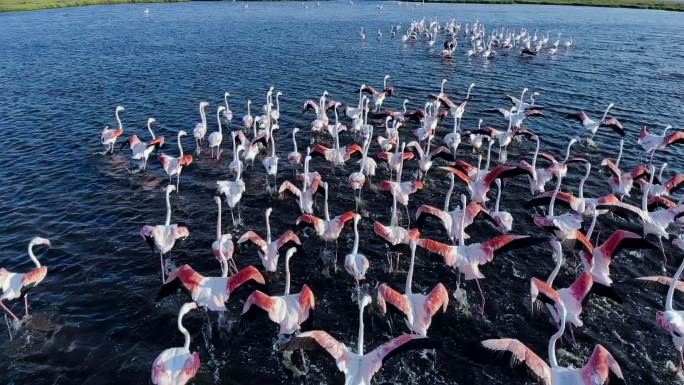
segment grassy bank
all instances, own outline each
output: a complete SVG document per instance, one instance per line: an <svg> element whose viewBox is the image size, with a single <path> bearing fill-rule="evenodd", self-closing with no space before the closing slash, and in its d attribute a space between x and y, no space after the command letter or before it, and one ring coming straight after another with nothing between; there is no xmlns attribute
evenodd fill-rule
<svg viewBox="0 0 684 385"><path fill-rule="evenodd" d="M663 10L684 12L684 1L680 2L665 0L425 0L425 2L454 3L472 3L495 4L532 4L555 5L589 6L604 7L635 8L642 9L656 9ZM424 1L422 0L403 0L406 1Z"/></svg>
<svg viewBox="0 0 684 385"><path fill-rule="evenodd" d="M168 2L183 1L183 0L111 0L0 0L0 12L21 11L54 8L77 6L103 4L134 3Z"/></svg>

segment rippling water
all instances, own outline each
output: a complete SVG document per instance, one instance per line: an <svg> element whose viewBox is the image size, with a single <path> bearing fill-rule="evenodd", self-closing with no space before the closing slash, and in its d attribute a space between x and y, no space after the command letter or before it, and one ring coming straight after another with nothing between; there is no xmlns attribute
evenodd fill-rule
<svg viewBox="0 0 684 385"><path fill-rule="evenodd" d="M562 118L579 107L597 113L610 101L628 131L624 160L631 167L643 158L635 141L640 125L681 124L684 77L684 19L677 13L619 9L508 5L400 5L385 2L382 12L372 3L325 2L305 9L302 3L252 3L246 12L242 3L197 3L95 6L0 15L0 78L0 152L2 159L0 194L0 265L15 271L29 269L24 246L37 234L51 238L54 247L40 257L50 269L48 277L30 297L35 323L12 340L0 335L0 382L10 384L82 384L147 383L152 360L164 349L183 343L175 325L177 310L184 299L179 295L158 303L152 302L160 283L158 261L137 234L143 224L162 223L164 174L155 160L143 174L128 173L128 151L102 157L98 139L101 126L112 123L115 104L126 105L123 121L127 133L144 134L144 119L153 115L168 143L165 151L175 154L175 132L192 128L199 119L196 109L199 100L209 100L210 131L215 130L215 109L226 89L232 94L232 109L241 117L248 97L260 107L269 84L283 91L278 150L283 157L291 150L290 130L296 125L307 127L312 116L299 113L302 101L329 89L333 98L354 103L359 83L380 84L386 72L398 91L386 104L395 107L407 96L415 109L447 77L447 92L462 96L470 81L477 84L462 127L475 127L478 118L502 127L504 120L483 110L504 105L503 92L516 93L525 86L542 93L538 103L546 107L547 117L528 122L542 137L545 150L560 155L568 138L579 132L578 125ZM500 335L519 338L545 357L547 337L555 332L544 316L532 318L529 311L529 277L547 275L554 265L547 247L510 253L484 267L483 289L488 298L485 318L476 315L479 298L472 282L466 285L470 305L463 311L453 307L431 328L431 335L444 341L445 349L425 357L415 352L390 361L375 379L377 383L450 384L532 382L529 376L509 370L504 363L486 363L471 357L476 341ZM238 318L246 290L231 298L228 331L211 330L204 312L193 312L185 320L203 360L195 384L331 383L342 380L331 359L321 354L308 354L307 378L293 376L274 349L277 328L264 317L247 326ZM597 342L613 351L630 383L671 383L676 380L666 364L677 359L669 338L656 327L653 313L663 305L663 295L625 282L628 299L622 307L599 298L592 299L582 315L586 326L575 332L577 346L564 342L559 353L562 363L583 365ZM523 58L502 54L491 62L466 61L461 47L453 61L445 62L422 44L405 46L389 37L389 26L423 16L471 22L477 18L488 27L523 27L573 36L577 47L552 57ZM202 156L182 174L181 194L172 198L174 220L188 224L192 235L173 249L171 258L176 264L189 263L208 276L220 274L209 249L215 233L215 179L226 179L229 154L219 163ZM352 299L353 281L342 271L329 277L322 273L318 239L306 238L306 257L292 259L293 289L309 283L316 295L315 325L354 345L358 315ZM298 210L293 200L282 201L265 193L262 167L246 171L248 191L241 202L246 228L230 229L235 236L248 228L264 231L263 209L273 205L272 227L278 233L292 227ZM384 193L366 191L361 250L371 259L368 287L383 281L402 288L408 263L404 257L399 273L386 271L385 250L372 232L372 219L388 222L390 201ZM440 281L454 291L456 277L433 256L418 251L415 285L423 291ZM658 254L621 254L612 268L619 280L661 272ZM338 213L355 207L345 181L350 169L334 171L317 159L312 168L324 172L331 185L331 212ZM375 306L366 313L366 349L406 330L399 318L390 324ZM516 214L515 233L534 232L529 214L519 206L529 193L521 178L508 184L502 206ZM600 132L597 149L579 145L573 150L598 165L603 157L616 157L617 139L611 132ZM412 198L412 211L421 203L441 204L448 182L439 172L432 172L427 188ZM668 173L682 171L681 150L659 151L656 161L669 160ZM609 192L604 176L596 171L587 184L589 196ZM629 223L602 216L598 227L604 235L617 226L639 231ZM244 248L238 254L238 265L260 264L253 248ZM281 269L267 277L269 291L281 293L284 275ZM340 258L350 250L354 235L348 226L339 244ZM531 142L512 147L510 160L528 158ZM566 286L573 280L575 260L571 257L558 282ZM476 223L471 230L475 241L494 235L488 226ZM582 171L574 170L566 181L574 190ZM368 28L369 40L361 45L357 34L361 26ZM282 163L279 181L292 176L292 169ZM441 227L430 226L425 236L441 237ZM300 149L311 138L308 131L299 137ZM466 146L460 151L467 160L476 160ZM374 40L378 27L386 34L381 42ZM439 136L451 129L447 119ZM191 150L192 138L183 142Z"/></svg>

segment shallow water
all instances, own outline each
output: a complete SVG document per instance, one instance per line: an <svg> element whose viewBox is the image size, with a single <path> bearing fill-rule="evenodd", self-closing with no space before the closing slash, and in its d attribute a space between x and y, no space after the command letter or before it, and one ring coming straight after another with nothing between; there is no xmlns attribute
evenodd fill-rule
<svg viewBox="0 0 684 385"><path fill-rule="evenodd" d="M636 140L641 125L682 124L684 77L684 20L679 13L601 8L505 5L401 5L387 2L379 12L375 3L322 2L320 6L297 3L250 3L247 12L241 2L180 3L99 6L0 14L0 77L4 78L0 101L0 179L0 224L1 266L18 272L30 268L24 246L37 234L49 237L54 247L39 257L50 268L48 278L31 294L30 303L36 319L12 341L0 333L0 382L10 384L78 384L147 383L152 360L164 349L183 344L175 316L184 298L180 294L159 303L152 302L160 283L158 260L137 233L142 225L163 222L165 176L155 160L144 174L129 175L128 150L102 157L98 139L101 126L114 123L113 110L118 103L127 107L122 119L127 133L143 134L146 117L157 117L157 131L168 139L164 151L176 155L175 134L179 129L190 131L198 119L197 102L208 99L209 132L215 130L215 109L227 89L232 95L232 107L238 123L248 97L260 108L269 84L284 92L277 144L282 158L290 151L293 126L307 127L313 115L300 113L302 101L328 90L333 98L355 104L359 83L378 85L387 72L398 92L385 103L396 108L406 96L414 109L447 78L447 92L463 97L468 84L477 83L461 127L475 127L480 116L492 125L505 126L503 119L484 110L506 105L503 93L517 94L524 86L542 93L538 103L546 107L546 118L530 120L529 127L542 134L543 149L560 156L569 137L580 133L578 124L562 117L580 107L597 115L609 101L628 132L623 169L644 159ZM499 336L520 338L545 358L546 340L555 331L544 316L530 317L529 277L547 275L554 266L547 246L507 254L484 267L485 319L476 314L480 301L474 283L468 283L466 312L451 307L429 332L444 342L444 349L425 358L414 352L388 362L376 378L376 383L534 383L530 376L508 369L505 362L489 363L473 356L477 340ZM677 380L666 364L677 359L669 338L655 326L655 311L663 306L662 294L627 283L622 285L628 296L623 306L594 297L584 311L585 328L575 331L577 347L565 341L558 356L563 364L584 365L595 343L603 343L616 356L629 383L668 384ZM229 317L232 329L222 335L210 332L204 311L193 312L184 319L203 362L194 384L340 383L341 379L331 359L323 354L307 354L307 378L294 378L272 346L277 342L276 327L264 316L247 326L238 319L247 288L231 298ZM443 62L434 50L388 38L390 25L400 23L405 29L413 17L483 21L487 27L523 27L573 36L577 47L552 57L523 58L502 54L493 61L466 60L461 46L454 61ZM220 164L204 155L182 174L180 195L172 195L173 219L188 225L192 235L173 249L170 259L176 264L189 263L208 276L220 274L209 249L215 233L215 179L226 179L231 144L225 134L226 153ZM342 271L327 277L318 253L323 244L312 237L304 239L306 256L292 259L293 290L307 282L316 294L315 326L355 346L358 316L352 296L354 281ZM236 237L248 228L264 232L263 210L272 205L271 225L276 234L293 227L298 209L292 199L280 200L265 193L265 176L259 163L245 173L248 190L241 203L245 227L230 230ZM373 289L380 281L402 288L408 261L403 257L399 272L387 273L384 247L372 233L373 218L387 224L391 202L387 194L366 190L361 250L372 261L366 284ZM334 170L317 158L312 164L331 184L331 213L337 214L355 207L345 178L356 166ZM424 291L441 281L454 292L457 278L434 256L419 250L414 285ZM621 254L611 269L618 280L662 273L658 253ZM515 234L536 231L520 202L530 196L524 179L518 178L507 183L502 206L516 215ZM366 351L407 329L398 317L390 325L376 306L366 310ZM411 210L426 202L441 207L448 182L440 171L431 171L427 188L412 197ZM598 165L603 157L616 157L618 139L605 130L597 136L597 149L578 144L573 151ZM668 173L682 172L681 151L674 148L657 153L656 161L669 161ZM586 191L591 197L609 192L605 177L595 169ZM618 226L639 232L632 224L607 217L599 219L599 230L604 236ZM267 275L268 289L277 294L283 290L283 261L277 273ZM253 248L240 248L237 264L261 266ZM529 159L532 143L511 146L509 160ZM486 224L477 223L470 229L474 240L486 240L495 234ZM340 260L352 248L353 234L349 225L339 243ZM565 181L573 190L584 171L575 169ZM572 281L573 270L565 268L557 282L565 287ZM439 226L429 225L425 236L445 239ZM282 162L279 182L292 176L292 169ZM357 35L361 26L367 27L369 39L362 45ZM305 130L298 136L301 151L312 136ZM477 161L465 145L459 151L468 161ZM439 136L451 130L450 118L440 128ZM379 43L374 36L379 27L386 35ZM192 138L184 139L186 151L193 149Z"/></svg>

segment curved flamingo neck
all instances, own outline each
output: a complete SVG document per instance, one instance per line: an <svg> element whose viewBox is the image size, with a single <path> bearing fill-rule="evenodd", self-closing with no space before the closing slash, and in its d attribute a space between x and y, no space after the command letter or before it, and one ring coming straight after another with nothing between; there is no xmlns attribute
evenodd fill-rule
<svg viewBox="0 0 684 385"><path fill-rule="evenodd" d="M648 213L648 195L652 187L655 174L655 170L651 169L651 174L649 180L649 182L646 187L643 193L642 200L642 210L647 213Z"/></svg>
<svg viewBox="0 0 684 385"><path fill-rule="evenodd" d="M183 316L185 315L187 311L185 313L182 308L178 318L177 323L178 330L184 335L184 348L187 352L189 349L191 340L190 335L187 329L183 326L182 321Z"/></svg>
<svg viewBox="0 0 684 385"><path fill-rule="evenodd" d="M591 168L590 164L588 163L587 162L586 171L584 176L581 180L579 186L579 197L582 201L584 198L584 186L590 174Z"/></svg>
<svg viewBox="0 0 684 385"><path fill-rule="evenodd" d="M33 263L35 264L37 268L41 268L41 264L33 252L33 247L35 246L35 242L33 240L29 243L28 250L28 254Z"/></svg>
<svg viewBox="0 0 684 385"><path fill-rule="evenodd" d="M180 131L177 136L177 143L179 150L179 161L184 155L181 143L181 135Z"/></svg>
<svg viewBox="0 0 684 385"><path fill-rule="evenodd" d="M354 226L354 237L353 254L357 254L358 253L359 239L358 225L359 219L355 215Z"/></svg>
<svg viewBox="0 0 684 385"><path fill-rule="evenodd" d="M116 109L115 112L115 114L119 129L120 128L122 128L122 123L120 119L119 113L119 109Z"/></svg>
<svg viewBox="0 0 684 385"><path fill-rule="evenodd" d="M217 109L217 115L216 113L217 118L219 133L223 134L222 133L222 127L220 115L221 109Z"/></svg>
<svg viewBox="0 0 684 385"><path fill-rule="evenodd" d="M559 175L557 178L557 183L549 205L549 211L548 216L553 218L554 214L554 208L556 197L560 190L562 178Z"/></svg>
<svg viewBox="0 0 684 385"><path fill-rule="evenodd" d="M408 295L412 293L412 281L414 270L415 261L416 247L416 243L413 239L410 242L411 255L411 259L409 268L406 279L405 286L405 294Z"/></svg>
<svg viewBox="0 0 684 385"><path fill-rule="evenodd" d="M289 263L292 253L288 252L286 255L285 266L285 281L284 296L288 296L290 293L291 281L291 277Z"/></svg>
<svg viewBox="0 0 684 385"><path fill-rule="evenodd" d="M446 195L444 205L444 212L447 213L449 212L450 201L451 197L454 187L454 179L453 174L450 174L450 186Z"/></svg>
<svg viewBox="0 0 684 385"><path fill-rule="evenodd" d="M220 198L216 197L218 198L215 199L217 204L218 210L217 221L216 236L217 240L219 243L219 249L221 249L222 245L220 244L221 236L222 211Z"/></svg>
<svg viewBox="0 0 684 385"><path fill-rule="evenodd" d="M293 131L292 136L293 143L294 147L294 152L297 153L298 151L298 149L296 139L296 131Z"/></svg>
<svg viewBox="0 0 684 385"><path fill-rule="evenodd" d="M608 113L612 106L610 105L609 105L604 112L603 116L602 117L601 121L605 120L606 117Z"/></svg>
<svg viewBox="0 0 684 385"><path fill-rule="evenodd" d="M501 198L502 188L501 180L497 178L496 180L497 188L497 196L495 204L495 212L499 212L500 198Z"/></svg>
<svg viewBox="0 0 684 385"><path fill-rule="evenodd" d="M270 221L270 217L271 211L269 210L271 209L267 210L265 215L266 219L266 228L267 232L266 237L266 241L269 245L271 242L271 234Z"/></svg>
<svg viewBox="0 0 684 385"><path fill-rule="evenodd" d="M150 134L153 140L154 138L155 140L155 135L151 127L151 123L148 119L147 125L148 131Z"/></svg>
<svg viewBox="0 0 684 385"><path fill-rule="evenodd" d="M550 275L547 279L546 283L550 286L552 286L555 279L564 261L564 258L562 252L562 248L558 242L559 241L552 241L558 243L558 245L554 247L554 255L556 258L556 264L554 269Z"/></svg>
<svg viewBox="0 0 684 385"><path fill-rule="evenodd" d="M624 141L622 140L621 139L620 144L619 153L617 158L616 161L616 167L620 168L619 167L623 152Z"/></svg>
<svg viewBox="0 0 684 385"><path fill-rule="evenodd" d="M672 279L668 288L665 305L665 311L673 311L673 297L675 288L678 281L684 269L684 260L683 258L679 267Z"/></svg>
<svg viewBox="0 0 684 385"><path fill-rule="evenodd" d="M548 350L549 363L552 368L558 368L558 363L556 358L555 349L555 345L557 341L563 334L565 330L565 326L567 314L567 311L564 304L561 302L557 302L557 304L560 308L560 323L559 330L553 335L549 341Z"/></svg>
<svg viewBox="0 0 684 385"><path fill-rule="evenodd" d="M250 116L251 116L251 100L248 100L247 105L247 111L248 109L247 115Z"/></svg>

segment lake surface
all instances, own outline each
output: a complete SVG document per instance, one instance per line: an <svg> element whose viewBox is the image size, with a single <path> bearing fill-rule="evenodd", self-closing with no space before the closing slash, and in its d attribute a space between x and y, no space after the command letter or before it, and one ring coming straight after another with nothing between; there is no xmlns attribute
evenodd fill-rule
<svg viewBox="0 0 684 385"><path fill-rule="evenodd" d="M31 268L24 247L33 236L42 235L51 239L53 248L40 256L50 273L29 298L36 326L19 332L13 341L0 329L0 384L148 384L151 363L163 349L183 345L175 317L185 298L179 294L156 304L153 300L159 286L159 261L138 234L142 225L163 222L165 175L155 159L143 174L129 174L129 150L103 157L98 139L101 127L114 124L114 106L124 104L123 123L127 134L147 135L143 126L148 115L157 117L159 133L168 138L164 151L176 155L175 134L181 128L190 132L198 120L197 103L208 99L209 132L215 130L215 110L227 90L238 123L249 97L260 108L269 85L283 91L278 148L281 158L291 151L293 126L308 127L314 115L301 113L302 101L328 90L333 98L355 104L360 83L379 85L385 73L398 91L385 105L397 108L405 96L415 109L448 78L447 91L462 98L471 81L476 84L461 127L475 127L480 116L489 124L505 127L506 121L484 110L507 105L503 93L517 94L524 86L540 92L539 103L546 107L546 118L529 120L529 126L542 135L543 149L560 157L569 137L581 133L579 124L563 117L580 108L597 115L610 101L627 131L623 170L644 159L636 140L640 126L681 125L684 114L684 19L679 12L529 5L403 5L360 1L352 7L347 2L295 3L250 3L248 11L240 2L95 6L0 14L0 152L4 164L0 169L0 265L16 272ZM436 354L411 353L389 361L375 379L375 383L456 384L535 383L524 371L510 371L505 361L489 362L472 357L478 340L500 336L519 338L545 358L547 338L555 331L545 315L530 316L529 278L547 276L554 266L547 246L509 253L484 267L483 289L488 299L484 319L476 313L481 300L472 281L465 285L469 304L464 312L452 306L429 332L445 344ZM585 327L575 331L577 346L567 341L558 347L561 364L584 365L596 343L604 344L617 358L629 383L672 384L677 378L667 366L677 359L670 338L655 325L655 311L663 307L663 294L631 284L629 278L662 273L659 253L620 254L611 270L628 296L623 305L593 297L583 313ZM203 363L194 384L309 384L342 382L333 362L326 354L307 354L306 377L294 377L274 348L278 328L264 316L247 325L238 318L247 288L230 298L229 330L211 330L205 311L195 311L184 318ZM487 28L524 27L575 38L576 48L533 58L502 54L493 61L466 60L462 44L453 62L439 59L440 40L431 51L422 43L405 46L389 36L390 26L423 17L485 23ZM224 134L225 156L219 164L204 155L183 172L180 195L172 195L173 219L190 227L191 237L175 246L170 258L175 264L188 263L207 275L220 275L209 249L215 233L215 180L227 178L227 165L231 158L229 137ZM292 259L293 291L309 283L317 297L314 325L355 347L358 313L352 298L354 282L343 270L326 277L318 251L325 246L313 236L304 239L306 257ZM281 200L266 193L264 171L259 164L245 174L248 191L241 201L245 227L230 230L236 237L248 228L264 232L263 209L274 206L271 224L276 234L293 227L298 210L293 199ZM403 257L399 272L387 272L384 246L372 232L373 219L389 223L390 195L366 190L361 250L372 261L366 284L372 289L382 281L401 289L409 262ZM414 285L424 291L441 281L454 292L457 277L434 256L419 250ZM318 158L312 164L331 184L331 211L334 215L355 207L345 179L355 165L335 171ZM526 180L518 177L507 184L502 206L516 215L514 233L538 232L520 203L529 197ZM366 351L407 330L398 317L390 325L375 305L366 311ZM599 132L597 149L579 144L572 150L598 166L604 157L616 158L618 138L610 131ZM425 202L441 207L448 182L442 172L432 171L426 189L413 196L410 210ZM667 173L682 172L682 151L674 148L658 152L655 162L669 161ZM586 188L590 197L609 192L605 177L595 168ZM617 226L640 232L638 227L611 217L601 217L598 228L604 237ZM577 258L569 256L557 285L569 286L576 272ZM509 150L509 160L529 159L534 144L524 141ZM283 261L277 273L267 275L268 290L277 294L283 290ZM253 247L240 249L237 264L261 266ZM489 226L478 222L470 229L474 240L486 240L494 234ZM348 225L339 242L340 259L352 249L353 233ZM564 183L575 191L583 170L574 169ZM278 182L291 178L292 169L283 161ZM312 136L307 128L298 136L301 151ZM441 227L430 225L426 237L443 237ZM671 275L680 257L669 247ZM468 161L477 162L466 145L458 151ZM367 28L369 40L361 45L358 29ZM451 130L450 118L439 129L438 137ZM195 146L189 137L183 140L187 152ZM386 37L376 42L376 29L381 29ZM376 133L385 129L376 120ZM388 173L382 169L375 183Z"/></svg>

